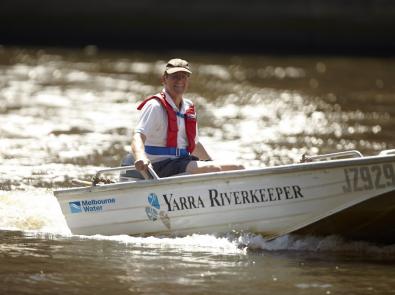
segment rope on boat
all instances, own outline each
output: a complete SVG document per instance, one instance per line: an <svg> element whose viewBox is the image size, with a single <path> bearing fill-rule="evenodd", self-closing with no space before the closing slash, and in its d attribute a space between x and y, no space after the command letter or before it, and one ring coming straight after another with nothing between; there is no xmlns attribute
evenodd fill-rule
<svg viewBox="0 0 395 295"><path fill-rule="evenodd" d="M100 183L109 184L114 183L116 182L108 178L102 177L100 177L96 175L92 178L92 185L94 186Z"/></svg>

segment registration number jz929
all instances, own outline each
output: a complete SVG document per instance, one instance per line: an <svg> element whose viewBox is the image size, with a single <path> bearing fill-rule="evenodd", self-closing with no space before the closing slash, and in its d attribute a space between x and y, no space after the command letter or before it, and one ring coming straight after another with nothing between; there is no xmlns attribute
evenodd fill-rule
<svg viewBox="0 0 395 295"><path fill-rule="evenodd" d="M379 164L377 165L367 166L353 167L344 169L346 185L343 186L343 191L346 193L353 192L376 189L380 189L385 188L389 186L395 186L395 175L394 168L392 164Z"/></svg>

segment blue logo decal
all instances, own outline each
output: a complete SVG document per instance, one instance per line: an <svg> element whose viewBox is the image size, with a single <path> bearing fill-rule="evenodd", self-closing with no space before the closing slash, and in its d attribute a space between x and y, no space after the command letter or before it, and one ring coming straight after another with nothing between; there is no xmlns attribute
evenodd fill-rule
<svg viewBox="0 0 395 295"><path fill-rule="evenodd" d="M148 200L149 204L157 209L160 209L160 205L157 197L156 194L152 193L148 196Z"/></svg>
<svg viewBox="0 0 395 295"><path fill-rule="evenodd" d="M150 193L147 199L150 206L146 206L145 209L146 214L149 220L154 221L160 219L164 225L168 230L171 230L171 226L170 219L166 212L164 211L163 210L158 212L158 210L160 210L160 204L157 195L154 193Z"/></svg>
<svg viewBox="0 0 395 295"><path fill-rule="evenodd" d="M69 206L71 211L71 213L81 213L82 211L81 202L79 201L75 201L73 202L69 202Z"/></svg>

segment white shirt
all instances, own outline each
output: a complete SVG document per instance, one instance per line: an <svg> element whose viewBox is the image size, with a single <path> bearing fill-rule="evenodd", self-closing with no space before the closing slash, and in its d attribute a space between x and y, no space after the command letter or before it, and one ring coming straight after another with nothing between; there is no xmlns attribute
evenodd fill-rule
<svg viewBox="0 0 395 295"><path fill-rule="evenodd" d="M144 106L141 111L142 113L134 132L144 134L146 138L145 145L152 146L166 147L167 139L167 134L168 120L166 110L157 99L150 99ZM185 127L185 119L176 115L178 128L177 139L177 148L186 148L188 144ZM190 100L183 98L180 111L177 107L169 94L163 90L167 102L172 106L174 110L184 114L192 103ZM147 154L148 158L153 162L154 162L169 158L176 158L176 156L166 155L155 155Z"/></svg>

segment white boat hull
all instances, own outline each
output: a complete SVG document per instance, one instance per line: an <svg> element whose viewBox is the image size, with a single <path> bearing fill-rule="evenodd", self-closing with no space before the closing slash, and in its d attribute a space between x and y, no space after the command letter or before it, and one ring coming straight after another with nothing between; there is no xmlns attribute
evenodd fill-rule
<svg viewBox="0 0 395 295"><path fill-rule="evenodd" d="M265 237L271 238L298 230L334 214L381 195L388 194L388 200L395 198L395 156L377 156L352 159L298 164L251 170L173 177L156 180L147 180L54 191L72 233L88 235L96 234L111 235L123 234L138 235L155 235L168 234L183 235L195 233L222 233L235 230L261 233Z"/></svg>

